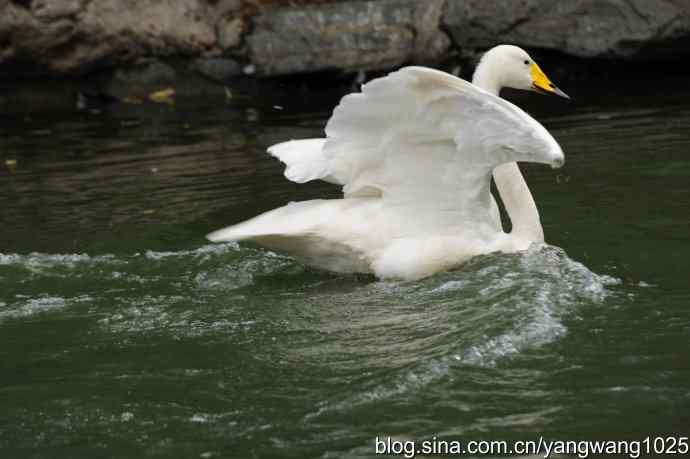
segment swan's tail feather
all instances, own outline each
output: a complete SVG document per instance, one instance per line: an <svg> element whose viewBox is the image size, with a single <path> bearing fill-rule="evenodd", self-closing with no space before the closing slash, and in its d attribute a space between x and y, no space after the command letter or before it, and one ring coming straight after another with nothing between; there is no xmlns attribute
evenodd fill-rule
<svg viewBox="0 0 690 459"><path fill-rule="evenodd" d="M329 163L323 152L323 147L325 143L326 139L304 139L302 140L295 140L279 143L268 148L268 153L275 157L284 163L286 167L284 174L289 180L298 183L304 183L310 181L319 179L331 183L341 185L330 173L328 165Z"/></svg>
<svg viewBox="0 0 690 459"><path fill-rule="evenodd" d="M205 237L213 242L221 242L238 241L278 235L287 236L311 232L323 221L328 221L336 215L338 208L331 203L335 201L323 200L314 200L310 201L294 202L272 210L240 223L212 232Z"/></svg>
<svg viewBox="0 0 690 459"><path fill-rule="evenodd" d="M309 265L336 272L370 272L371 268L368 259L350 243L347 237L336 234L338 228L331 225L349 206L348 200L314 200L293 203L267 212L244 222L211 233L206 236L211 242L249 241L270 249L282 251L301 259Z"/></svg>

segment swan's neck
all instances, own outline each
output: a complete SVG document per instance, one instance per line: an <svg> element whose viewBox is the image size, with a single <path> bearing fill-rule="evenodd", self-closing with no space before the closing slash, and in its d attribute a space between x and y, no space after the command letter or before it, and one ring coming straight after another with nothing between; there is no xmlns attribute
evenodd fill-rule
<svg viewBox="0 0 690 459"><path fill-rule="evenodd" d="M472 83L477 86L494 95L498 96L503 85L499 77L501 70L496 67L495 63L491 60L490 56L485 56L479 63L475 71L472 79Z"/></svg>
<svg viewBox="0 0 690 459"><path fill-rule="evenodd" d="M544 242L544 236L537 207L517 163L513 162L497 166L493 172L493 178L504 206L511 220L512 230L510 234L528 243L535 242Z"/></svg>
<svg viewBox="0 0 690 459"><path fill-rule="evenodd" d="M493 177L500 196L512 225L511 235L515 236L529 243L534 242L544 242L543 230L540 221L539 213L531 193L517 164L513 162L501 165L495 168L493 172ZM502 84L498 76L501 72L487 55L479 64L473 76L472 83L477 86L498 97Z"/></svg>

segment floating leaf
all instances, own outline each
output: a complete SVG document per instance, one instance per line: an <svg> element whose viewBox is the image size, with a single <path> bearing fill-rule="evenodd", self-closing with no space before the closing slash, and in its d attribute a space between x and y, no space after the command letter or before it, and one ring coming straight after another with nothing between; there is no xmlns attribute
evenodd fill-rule
<svg viewBox="0 0 690 459"><path fill-rule="evenodd" d="M173 88L167 88L162 90L154 92L149 95L149 100L156 103L163 103L171 105L175 104L174 103L174 98L176 93Z"/></svg>
<svg viewBox="0 0 690 459"><path fill-rule="evenodd" d="M16 168L18 163L16 159L8 159L4 162L8 169L13 172Z"/></svg>

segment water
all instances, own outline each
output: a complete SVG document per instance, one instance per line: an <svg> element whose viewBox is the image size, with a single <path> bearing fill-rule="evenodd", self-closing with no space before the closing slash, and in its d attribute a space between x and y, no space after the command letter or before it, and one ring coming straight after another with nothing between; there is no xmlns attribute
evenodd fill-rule
<svg viewBox="0 0 690 459"><path fill-rule="evenodd" d="M550 129L566 151L567 166L558 172L538 165L525 167L551 246L522 254L482 256L455 271L417 282L380 282L368 277L338 276L312 270L281 254L234 244L211 245L202 238L205 233L290 201L337 195L336 188L324 184L294 185L281 178L281 166L264 153L265 146L290 138L317 136L342 91L263 88L241 92L232 99L179 100L177 106L119 105L77 112L65 107L33 113L21 104L6 104L0 125L0 456L9 458L174 457L186 458L271 457L373 457L375 435L420 440L436 437L452 440L633 439L658 434L687 434L690 423L690 290L688 286L690 174L690 90L682 79L647 85L597 82L597 88L580 83L569 89L578 102L570 105L532 95L519 99Z"/></svg>

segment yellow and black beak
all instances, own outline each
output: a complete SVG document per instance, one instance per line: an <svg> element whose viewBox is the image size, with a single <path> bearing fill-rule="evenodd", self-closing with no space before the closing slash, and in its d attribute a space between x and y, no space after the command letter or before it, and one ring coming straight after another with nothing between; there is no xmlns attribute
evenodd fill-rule
<svg viewBox="0 0 690 459"><path fill-rule="evenodd" d="M551 82L536 63L532 63L530 71L532 78L532 89L537 92L543 94L559 96L570 100L570 97Z"/></svg>

